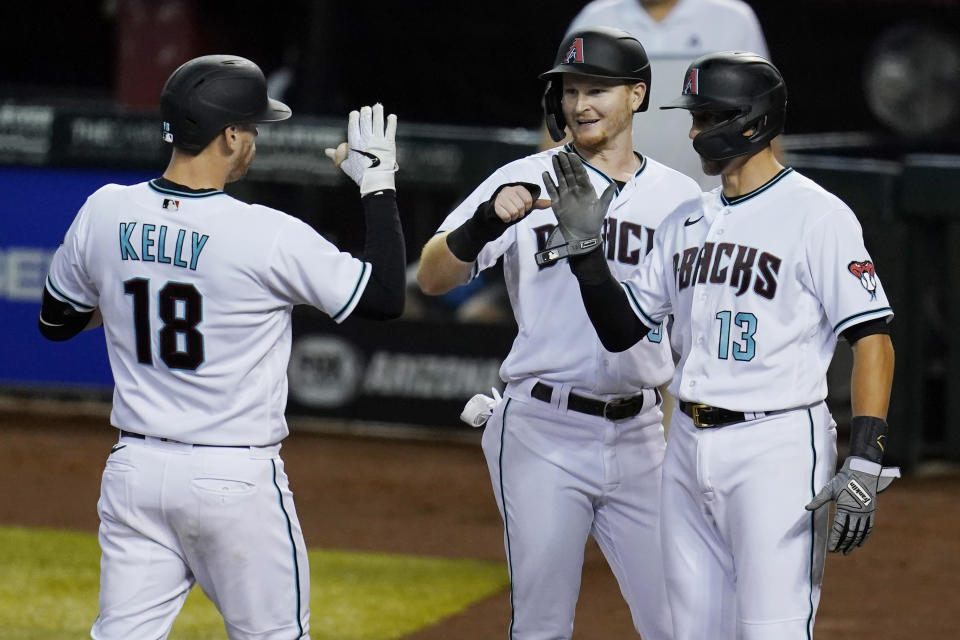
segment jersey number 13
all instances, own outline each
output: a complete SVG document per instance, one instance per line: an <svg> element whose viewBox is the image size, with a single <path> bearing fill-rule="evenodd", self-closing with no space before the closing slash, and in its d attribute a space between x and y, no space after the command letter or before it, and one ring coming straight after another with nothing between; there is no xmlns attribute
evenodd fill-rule
<svg viewBox="0 0 960 640"><path fill-rule="evenodd" d="M159 331L159 357L171 369L196 370L204 360L204 337L196 328L202 319L202 296L192 284L167 282L160 291L158 298L158 312L163 324ZM134 327L138 363L153 365L151 342L149 279L134 278L124 282L124 292L133 297Z"/></svg>
<svg viewBox="0 0 960 640"><path fill-rule="evenodd" d="M754 338L757 328L757 317L752 313L742 312L734 314L730 311L721 311L714 316L720 321L720 330L718 354L719 359L728 359L732 353L733 358L738 361L751 361L755 355L756 343ZM731 341L731 328L732 324L734 329L733 339Z"/></svg>

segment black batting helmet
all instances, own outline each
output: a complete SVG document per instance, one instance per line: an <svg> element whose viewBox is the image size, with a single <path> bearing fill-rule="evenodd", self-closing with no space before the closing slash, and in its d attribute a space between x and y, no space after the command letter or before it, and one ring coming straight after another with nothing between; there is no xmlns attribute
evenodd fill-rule
<svg viewBox="0 0 960 640"><path fill-rule="evenodd" d="M681 97L660 109L682 108L692 111L726 113L722 122L700 132L693 140L694 149L705 159L720 161L751 153L767 146L772 139L782 133L785 121L787 96L786 87L780 73L772 63L757 54L733 51L708 54L693 61L687 69ZM742 135L751 128L754 132L749 136Z"/></svg>
<svg viewBox="0 0 960 640"><path fill-rule="evenodd" d="M641 43L626 31L610 27L592 27L571 32L563 41L559 47L553 68L539 76L548 81L543 103L548 131L555 142L564 139L566 123L561 104L562 92L562 74L569 73L619 80L629 83L645 83L647 88L643 101L636 111L641 112L648 108L651 80L650 64L646 53Z"/></svg>
<svg viewBox="0 0 960 640"><path fill-rule="evenodd" d="M281 121L291 117L290 107L267 97L265 76L256 64L242 57L229 55L207 55L190 60L175 70L165 83L161 96L161 113L163 121L163 140L192 153L200 151L226 127L237 124Z"/></svg>

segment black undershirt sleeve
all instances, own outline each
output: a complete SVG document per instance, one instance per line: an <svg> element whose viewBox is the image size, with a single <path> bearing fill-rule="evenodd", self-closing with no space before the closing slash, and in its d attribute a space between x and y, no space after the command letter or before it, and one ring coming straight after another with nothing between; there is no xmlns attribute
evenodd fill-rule
<svg viewBox="0 0 960 640"><path fill-rule="evenodd" d="M625 351L644 338L651 329L641 322L631 308L623 289L613 277L601 250L596 250L589 253L569 258L570 267L577 278L586 311L603 345L608 351L615 352Z"/></svg>
<svg viewBox="0 0 960 640"><path fill-rule="evenodd" d="M356 307L351 315L367 319L388 320L400 317L404 310L406 281L405 243L400 222L395 190L383 190L365 196L361 199L364 210L366 230L363 259L371 264L372 269L370 278Z"/></svg>
<svg viewBox="0 0 960 640"><path fill-rule="evenodd" d="M488 200L479 205L472 216L459 226L448 233L445 240L448 248L455 257L464 262L471 263L475 261L486 244L500 237L507 228L519 221L507 222L502 221L495 213L495 202L498 195L504 188L514 186L523 186L531 195L535 201L539 196L541 191L540 186L531 183L515 182L500 185L493 193Z"/></svg>
<svg viewBox="0 0 960 640"><path fill-rule="evenodd" d="M46 338L52 341L65 341L81 333L93 316L93 312L79 312L70 305L53 297L48 290L44 287L41 311L38 321L39 332Z"/></svg>
<svg viewBox="0 0 960 640"><path fill-rule="evenodd" d="M883 318L875 319L851 326L841 332L841 335L851 346L859 340L870 335L879 334L890 334L891 332L888 316Z"/></svg>

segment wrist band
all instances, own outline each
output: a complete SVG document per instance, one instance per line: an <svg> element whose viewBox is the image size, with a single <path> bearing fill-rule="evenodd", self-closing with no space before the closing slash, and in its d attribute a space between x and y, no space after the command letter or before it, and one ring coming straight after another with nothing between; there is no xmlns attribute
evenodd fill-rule
<svg viewBox="0 0 960 640"><path fill-rule="evenodd" d="M456 258L464 262L472 263L476 260L480 252L486 244L500 236L512 223L503 222L496 214L494 208L495 199L502 189L511 186L522 186L530 192L534 200L540 195L540 187L534 184L518 182L500 185L488 200L479 205L471 218L466 221L459 227L449 232L446 237L447 246Z"/></svg>
<svg viewBox="0 0 960 640"><path fill-rule="evenodd" d="M888 426L886 421L880 418L869 416L856 416L851 419L850 430L850 455L863 458L880 464L883 457Z"/></svg>

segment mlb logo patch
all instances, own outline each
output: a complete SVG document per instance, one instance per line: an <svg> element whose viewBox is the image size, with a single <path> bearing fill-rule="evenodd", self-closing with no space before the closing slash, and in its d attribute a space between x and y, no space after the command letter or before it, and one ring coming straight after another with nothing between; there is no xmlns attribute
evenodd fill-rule
<svg viewBox="0 0 960 640"><path fill-rule="evenodd" d="M170 123L163 121L163 131L162 138L164 142L173 143L173 136L170 130Z"/></svg>
<svg viewBox="0 0 960 640"><path fill-rule="evenodd" d="M571 45L565 57L564 62L565 64L576 63L584 63L583 38L576 38Z"/></svg>
<svg viewBox="0 0 960 640"><path fill-rule="evenodd" d="M166 210L175 211L179 211L179 200L168 199L164 199L162 204L162 208Z"/></svg>
<svg viewBox="0 0 960 640"><path fill-rule="evenodd" d="M691 69L688 74L684 84L682 94L687 95L691 94L696 95L699 93L698 82L699 69Z"/></svg>

